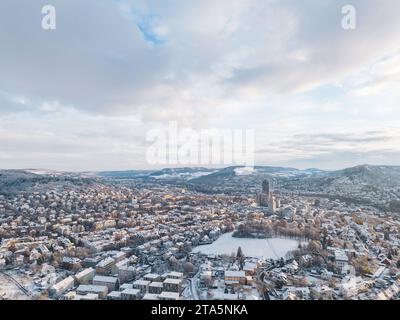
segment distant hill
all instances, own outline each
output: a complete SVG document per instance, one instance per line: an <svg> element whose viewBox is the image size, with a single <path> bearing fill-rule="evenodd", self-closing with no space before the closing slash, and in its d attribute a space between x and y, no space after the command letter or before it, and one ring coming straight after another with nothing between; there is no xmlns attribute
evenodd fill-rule
<svg viewBox="0 0 400 320"><path fill-rule="evenodd" d="M388 187L400 186L400 167L396 166L378 166L363 165L336 171L318 173L304 180L304 182L308 184L309 187L334 188L340 188L356 186L360 187L363 186L374 189L378 189Z"/></svg>
<svg viewBox="0 0 400 320"><path fill-rule="evenodd" d="M95 173L97 176L105 178L118 179L131 179L148 177L153 171L145 170L129 170L127 171L107 171L99 172Z"/></svg>
<svg viewBox="0 0 400 320"><path fill-rule="evenodd" d="M293 168L262 166L255 166L253 170L245 170L245 168L236 166L237 167L228 167L217 171L211 174L190 180L191 183L196 184L219 185L223 184L224 181L231 182L234 180L239 180L243 182L251 183L252 181L257 182L261 179L275 179L275 180L304 177L308 177L317 173L323 172L324 171L313 169L312 171L308 170L300 170Z"/></svg>
<svg viewBox="0 0 400 320"><path fill-rule="evenodd" d="M169 168L158 170L138 170L91 172L73 173L42 170L0 170L0 194L10 195L20 192L27 192L52 189L83 188L94 183L108 183L132 181L157 185L173 185L186 186L202 192L219 193L242 193L255 194L261 187L262 180L269 179L273 181L273 185L276 191L332 197L376 206L380 208L389 208L400 212L400 166L380 166L362 165L335 171L325 171L313 168L304 170L292 168L265 166L257 166L251 169L238 166L228 167L220 169L200 168Z"/></svg>
<svg viewBox="0 0 400 320"><path fill-rule="evenodd" d="M120 171L109 171L99 172L96 174L100 177L115 179L137 179L154 180L181 181L185 181L215 172L215 169L201 168L167 168L159 170L142 170Z"/></svg>
<svg viewBox="0 0 400 320"><path fill-rule="evenodd" d="M11 196L23 192L45 191L50 189L57 189L61 190L65 188L81 188L90 185L96 181L92 178L84 178L78 173L71 173L73 174L59 172L45 173L41 170L40 173L32 173L36 170L0 170L0 195Z"/></svg>
<svg viewBox="0 0 400 320"><path fill-rule="evenodd" d="M155 179L178 179L187 181L193 179L203 176L207 175L212 174L217 171L215 169L203 168L166 168L168 169L164 169L157 171L156 171L150 174L149 177Z"/></svg>

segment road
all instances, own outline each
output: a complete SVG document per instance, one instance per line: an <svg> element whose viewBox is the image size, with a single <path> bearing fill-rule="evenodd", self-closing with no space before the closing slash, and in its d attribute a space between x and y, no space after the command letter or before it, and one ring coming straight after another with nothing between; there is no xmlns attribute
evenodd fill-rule
<svg viewBox="0 0 400 320"><path fill-rule="evenodd" d="M9 280L15 284L19 290L23 292L26 296L33 300L34 298L30 292L21 284L14 278L10 275L3 271L0 271L0 274L4 276Z"/></svg>
<svg viewBox="0 0 400 320"><path fill-rule="evenodd" d="M190 283L190 289L191 295L194 300L200 300L200 299L198 295L196 282L197 282L200 271L198 271L194 277L190 279L188 279Z"/></svg>

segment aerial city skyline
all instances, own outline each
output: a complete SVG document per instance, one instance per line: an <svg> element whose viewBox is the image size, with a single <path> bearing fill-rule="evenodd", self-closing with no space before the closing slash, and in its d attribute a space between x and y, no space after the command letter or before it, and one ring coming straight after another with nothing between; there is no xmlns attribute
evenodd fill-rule
<svg viewBox="0 0 400 320"><path fill-rule="evenodd" d="M400 300L400 2L396 0L191 0L1 0L0 9L0 310L12 300L46 300L50 306L59 301L98 301L95 307L86 308L92 314L106 305L111 317L126 304L134 318L233 315L247 317L259 308L263 312L280 300L340 300L367 301ZM72 308L66 311L73 316L79 312ZM125 301L114 308L110 306L115 301ZM20 310L13 305L13 315Z"/></svg>
<svg viewBox="0 0 400 320"><path fill-rule="evenodd" d="M219 170L191 169L151 171L105 172L96 175L15 171L0 171L0 291L1 300L91 300L162 301L159 307L168 308L168 301L185 300L203 300L239 302L242 307L247 300L320 300L398 300L400 291L400 243L398 222L400 209L399 184L400 168L360 166L339 172L299 171L274 167L257 167L256 172L244 175L234 167Z"/></svg>

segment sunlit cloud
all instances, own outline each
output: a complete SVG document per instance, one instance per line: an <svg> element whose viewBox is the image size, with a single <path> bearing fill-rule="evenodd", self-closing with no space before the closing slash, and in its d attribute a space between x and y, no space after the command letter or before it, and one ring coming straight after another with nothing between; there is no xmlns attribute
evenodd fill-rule
<svg viewBox="0 0 400 320"><path fill-rule="evenodd" d="M41 167L78 170L92 166L98 169L146 167L144 152L146 131L156 126L166 126L170 120L196 128L250 128L256 130L257 150L268 150L269 156L259 155L258 164L286 164L306 166L331 165L339 167L365 162L364 154L380 153L381 162L396 164L400 150L396 134L387 131L400 125L399 95L400 63L400 3L395 0L383 0L376 3L367 3L361 0L352 1L357 10L357 30L345 31L341 26L341 8L348 1L285 0L159 1L129 0L97 1L95 7L90 0L51 1L57 10L57 29L47 33L40 28L40 9L47 1L18 0L0 3L0 37L2 44L0 55L0 83L1 167ZM376 130L385 133L374 138L366 132ZM293 145L288 144L288 138L293 139Z"/></svg>

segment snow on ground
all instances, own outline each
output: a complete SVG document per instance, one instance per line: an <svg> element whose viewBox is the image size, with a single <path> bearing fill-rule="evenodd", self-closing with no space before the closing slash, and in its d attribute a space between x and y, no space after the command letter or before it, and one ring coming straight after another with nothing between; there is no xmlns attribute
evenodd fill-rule
<svg viewBox="0 0 400 320"><path fill-rule="evenodd" d="M236 238L232 237L232 233L227 233L222 236L212 244L198 246L193 249L194 253L212 254L216 255L225 254L229 255L233 253L236 253L239 246L241 247L244 254L248 257L256 257L269 259L271 258L275 259L284 257L288 251L295 250L298 246L298 240L276 238L268 239L258 239Z"/></svg>
<svg viewBox="0 0 400 320"><path fill-rule="evenodd" d="M26 169L25 172L26 172L39 175L61 175L62 173L63 172L58 172L53 170L39 169Z"/></svg>
<svg viewBox="0 0 400 320"><path fill-rule="evenodd" d="M2 274L0 274L0 301L1 299L12 300L29 300L29 297L24 293L7 277ZM17 279L22 282L21 280L25 280L22 284L26 284L26 278L21 277L21 278Z"/></svg>
<svg viewBox="0 0 400 320"><path fill-rule="evenodd" d="M240 176L244 176L254 174L256 172L254 168L252 167L245 167L241 168L238 168L234 169L235 175Z"/></svg>

